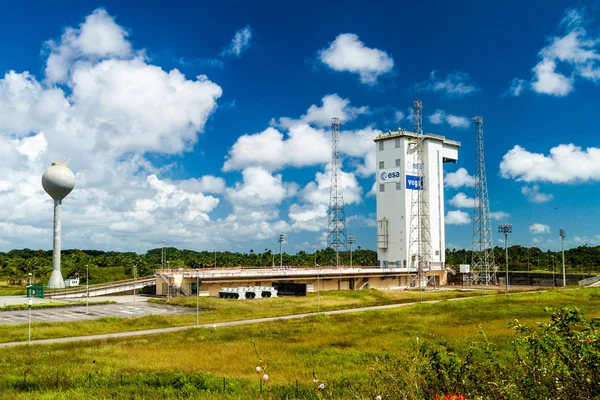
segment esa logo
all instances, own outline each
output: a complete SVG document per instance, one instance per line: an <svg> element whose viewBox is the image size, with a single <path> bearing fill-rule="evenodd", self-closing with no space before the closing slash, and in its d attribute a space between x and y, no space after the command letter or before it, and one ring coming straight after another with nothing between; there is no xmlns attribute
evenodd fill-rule
<svg viewBox="0 0 600 400"><path fill-rule="evenodd" d="M382 172L380 175L380 177L381 181L385 181L388 179L399 178L400 176L400 172L396 172L398 171L394 172Z"/></svg>

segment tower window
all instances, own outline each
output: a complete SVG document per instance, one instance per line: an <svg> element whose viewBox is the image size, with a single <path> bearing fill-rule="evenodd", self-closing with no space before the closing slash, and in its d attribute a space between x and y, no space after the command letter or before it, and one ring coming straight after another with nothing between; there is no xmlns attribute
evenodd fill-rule
<svg viewBox="0 0 600 400"><path fill-rule="evenodd" d="M379 150L382 151L384 150L384 142L382 141L377 142L379 143Z"/></svg>
<svg viewBox="0 0 600 400"><path fill-rule="evenodd" d="M385 186L384 184L380 184L380 192L384 192L385 190Z"/></svg>
<svg viewBox="0 0 600 400"><path fill-rule="evenodd" d="M400 159L396 159L395 161L395 165L396 167L400 167L401 160Z"/></svg>
<svg viewBox="0 0 600 400"><path fill-rule="evenodd" d="M384 168L384 161L380 161L379 164L379 168L382 169Z"/></svg>
<svg viewBox="0 0 600 400"><path fill-rule="evenodd" d="M396 190L401 190L401 185L398 181L396 184Z"/></svg>
<svg viewBox="0 0 600 400"><path fill-rule="evenodd" d="M395 148L399 148L400 146L400 138L395 138Z"/></svg>

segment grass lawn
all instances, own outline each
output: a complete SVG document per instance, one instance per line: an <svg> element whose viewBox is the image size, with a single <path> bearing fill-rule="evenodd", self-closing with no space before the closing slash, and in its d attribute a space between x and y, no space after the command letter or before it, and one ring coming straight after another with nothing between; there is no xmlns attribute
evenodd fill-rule
<svg viewBox="0 0 600 400"><path fill-rule="evenodd" d="M311 294L306 297L293 297L262 299L247 301L202 297L198 298L200 310L199 319L200 324L241 320L295 314L317 312L317 294ZM112 317L88 321L75 321L67 324L61 323L41 322L32 324L31 340L88 335L179 326L194 325L196 321L195 313L171 316L159 315L146 316L137 319ZM319 297L322 311L390 304L414 302L419 300L419 291L387 291L366 290L362 291L333 291L321 292ZM20 325L0 325L0 342L27 341L27 324ZM482 295L479 291L445 290L441 291L424 291L423 300L440 300ZM196 297L172 298L169 304L191 307L195 311ZM166 300L157 299L151 301L158 303L167 303Z"/></svg>
<svg viewBox="0 0 600 400"><path fill-rule="evenodd" d="M514 319L531 324L549 319L544 307L577 306L589 317L600 317L600 288L527 293L508 296L486 297L418 305L402 308L332 316L316 316L304 319L216 329L200 329L159 335L99 341L0 349L0 391L13 398L74 398L91 398L90 386L95 397L132 398L261 398L260 375L254 370L259 363L254 347L254 342L269 374L269 379L262 389L262 396L278 398L373 398L377 387L374 373L383 357L397 357L413 353L417 340L444 343L450 348L459 351L466 349L470 343L482 340L478 332L483 330L498 348L500 357L509 357L515 333L505 323ZM313 372L328 388L320 394L314 391Z"/></svg>

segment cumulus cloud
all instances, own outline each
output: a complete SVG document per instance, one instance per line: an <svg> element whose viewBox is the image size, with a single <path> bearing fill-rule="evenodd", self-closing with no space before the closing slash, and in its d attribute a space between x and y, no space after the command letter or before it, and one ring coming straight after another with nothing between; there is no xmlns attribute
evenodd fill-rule
<svg viewBox="0 0 600 400"><path fill-rule="evenodd" d="M600 180L600 148L591 147L584 150L580 147L573 144L561 144L551 149L548 155L530 152L518 145L505 154L500 164L501 175L505 178L512 178L518 181L531 182L574 183Z"/></svg>
<svg viewBox="0 0 600 400"><path fill-rule="evenodd" d="M529 231L533 234L540 234L549 233L551 228L547 225L539 223L535 223L529 226Z"/></svg>
<svg viewBox="0 0 600 400"><path fill-rule="evenodd" d="M446 114L446 112L438 109L433 114L428 117L429 121L433 124L441 124L445 122L453 128L459 128L463 129L470 126L470 121L467 117L458 116L450 114Z"/></svg>
<svg viewBox="0 0 600 400"><path fill-rule="evenodd" d="M471 80L471 78L469 74L462 72L449 73L445 78L436 77L437 71L433 70L430 74L429 80L419 83L414 86L415 90L419 91L439 92L444 94L449 97L460 97L471 94L480 90Z"/></svg>
<svg viewBox="0 0 600 400"><path fill-rule="evenodd" d="M525 88L530 88L537 93L560 97L568 95L574 90L574 85L577 80L590 80L596 83L600 78L600 38L590 36L585 28L587 23L584 9L568 9L559 25L562 30L562 34L548 39L549 44L540 50L539 54L540 62L532 69L533 77L530 84L520 79L513 79L508 92L518 97Z"/></svg>
<svg viewBox="0 0 600 400"><path fill-rule="evenodd" d="M232 55L238 57L240 56L242 52L246 50L250 45L251 40L252 36L252 31L250 26L246 26L236 32L233 38L229 47L223 50L222 55Z"/></svg>
<svg viewBox="0 0 600 400"><path fill-rule="evenodd" d="M444 183L446 187L455 188L459 188L464 186L467 187L473 187L475 184L475 178L469 174L465 168L461 167L455 172L445 173Z"/></svg>
<svg viewBox="0 0 600 400"><path fill-rule="evenodd" d="M6 229L17 234L3 242L8 247L48 248L51 242L51 200L41 188L40 177L53 160L65 160L76 175L77 189L64 200L64 246L127 249L143 249L165 237L197 244L203 233L197 228L210 222L209 214L219 205L220 199L201 192L224 193L224 185L210 177L198 177L195 183L160 178L164 167L154 166L146 154L178 155L191 149L204 129L207 120L214 111L222 89L203 75L190 80L177 70L166 71L146 60L143 51L133 50L127 30L117 24L105 10L97 9L76 28L65 28L59 40L47 42L45 74L41 82L27 72L10 71L0 78L0 167L0 201L8 206L0 210L0 220L5 221Z"/></svg>
<svg viewBox="0 0 600 400"><path fill-rule="evenodd" d="M394 63L393 59L384 51L374 48L367 47L359 39L358 35L348 33L338 35L332 43L326 48L320 50L318 54L319 60L332 69L336 71L345 71L359 74L361 82L370 85L374 85L380 75L387 73L392 70Z"/></svg>
<svg viewBox="0 0 600 400"><path fill-rule="evenodd" d="M465 225L470 223L471 219L468 213L463 211L457 210L453 211L449 211L446 216L445 219L445 223L448 225Z"/></svg>
<svg viewBox="0 0 600 400"><path fill-rule="evenodd" d="M277 170L287 167L302 167L318 165L324 165L331 160L331 131L323 128L331 126L331 118L336 115L349 121L368 111L368 107L352 107L349 100L341 98L335 94L325 96L322 100L322 106L313 105L298 119L284 117L272 121L272 126L259 133L244 135L238 138L231 148L223 167L224 171L238 170L251 166L258 166L271 170ZM371 128L352 131L342 130L339 148L342 153L356 160L355 167L359 175L366 176L375 173L375 146L372 139L381 132Z"/></svg>
<svg viewBox="0 0 600 400"><path fill-rule="evenodd" d="M504 220L510 216L510 214L502 211L497 211L499 212L490 212L490 217L491 219L499 221Z"/></svg>
<svg viewBox="0 0 600 400"><path fill-rule="evenodd" d="M542 203L547 202L553 199L553 194L545 194L540 192L539 185L535 184L531 186L525 186L521 188L521 192L527 197L530 202L535 203Z"/></svg>
<svg viewBox="0 0 600 400"><path fill-rule="evenodd" d="M473 208L475 203L475 199L471 198L470 198L464 193L461 192L456 194L453 198L449 200L449 204L454 206L458 208Z"/></svg>

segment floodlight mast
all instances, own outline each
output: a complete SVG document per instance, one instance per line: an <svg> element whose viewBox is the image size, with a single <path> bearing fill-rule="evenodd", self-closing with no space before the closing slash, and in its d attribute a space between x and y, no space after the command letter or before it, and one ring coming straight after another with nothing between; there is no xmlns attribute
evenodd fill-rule
<svg viewBox="0 0 600 400"><path fill-rule="evenodd" d="M512 233L512 224L499 224L498 227L498 233L503 233L505 237L505 251L506 271L506 275L505 279L506 285L506 291L510 290L509 289L508 268L508 252L507 248L508 234Z"/></svg>
<svg viewBox="0 0 600 400"><path fill-rule="evenodd" d="M54 201L54 215L53 238L53 269L48 284L48 289L59 289L65 287L61 271L61 236L62 214L62 201L73 189L75 185L75 177L72 171L66 166L66 162L52 162L51 166L44 173L42 177L42 185L45 191L51 196Z"/></svg>

